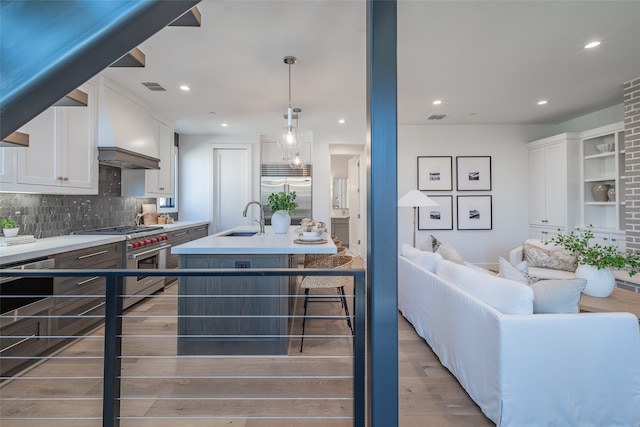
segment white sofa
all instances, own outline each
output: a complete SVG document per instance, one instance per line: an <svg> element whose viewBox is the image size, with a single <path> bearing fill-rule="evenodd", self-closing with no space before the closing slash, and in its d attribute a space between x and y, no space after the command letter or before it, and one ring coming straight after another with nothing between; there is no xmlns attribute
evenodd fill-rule
<svg viewBox="0 0 640 427"><path fill-rule="evenodd" d="M636 427L640 426L640 335L638 319L631 313L532 314L533 292L527 285L487 274L443 259L439 254L423 252L417 256L415 252L403 256L406 249L404 245L398 260L398 296L399 310L428 344L487 416L499 426L530 427L548 426L587 427L617 426Z"/></svg>
<svg viewBox="0 0 640 427"><path fill-rule="evenodd" d="M569 271L546 268L538 267L528 266L528 271L529 275L540 278L551 279L566 279L575 278L575 273ZM524 253L523 244L509 251L509 261L514 267L524 260ZM528 239L524 242L550 250L557 249L559 248L552 244L544 244L540 239Z"/></svg>

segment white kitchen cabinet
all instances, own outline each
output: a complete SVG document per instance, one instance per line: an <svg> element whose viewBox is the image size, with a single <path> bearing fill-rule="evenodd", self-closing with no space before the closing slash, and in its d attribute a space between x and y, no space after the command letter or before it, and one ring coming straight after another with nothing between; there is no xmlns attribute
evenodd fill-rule
<svg viewBox="0 0 640 427"><path fill-rule="evenodd" d="M7 183L9 184L15 182L15 166L16 150L20 148L8 147L0 148L0 183ZM4 186L0 190L4 190Z"/></svg>
<svg viewBox="0 0 640 427"><path fill-rule="evenodd" d="M15 171L10 171L11 179L3 177L3 191L24 191L47 194L98 194L97 154L95 132L95 86L89 82L79 88L88 94L88 106L50 107L24 126L24 132L29 133L29 147L14 149L15 163ZM11 162L7 157L6 162Z"/></svg>
<svg viewBox="0 0 640 427"><path fill-rule="evenodd" d="M558 228L565 230L574 227L580 218L580 184L579 139L577 134L565 133L559 135L528 143L529 156L530 235L537 238L543 230L551 234L556 233Z"/></svg>
<svg viewBox="0 0 640 427"><path fill-rule="evenodd" d="M559 234L557 227L556 229L541 227L530 226L529 231L529 237L535 239L545 240L549 240L555 237Z"/></svg>
<svg viewBox="0 0 640 427"><path fill-rule="evenodd" d="M583 218L582 222L583 226L592 225L596 229L602 229L615 231L624 229L624 184L625 180L624 173L624 123L620 122L586 131L581 134L581 151L583 162L583 184L582 188L583 212ZM593 195L592 188L597 185L615 189L615 194L603 200L596 200Z"/></svg>
<svg viewBox="0 0 640 427"><path fill-rule="evenodd" d="M157 143L160 162L160 169L151 169L147 170L137 169L122 169L122 196L149 197L171 197L174 193L175 171L175 166L173 157L174 135L174 130L169 126L159 121L154 120L154 136Z"/></svg>

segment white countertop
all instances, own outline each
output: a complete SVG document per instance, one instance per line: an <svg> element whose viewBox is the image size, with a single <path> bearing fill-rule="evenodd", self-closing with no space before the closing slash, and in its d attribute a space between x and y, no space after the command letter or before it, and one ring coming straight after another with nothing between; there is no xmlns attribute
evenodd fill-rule
<svg viewBox="0 0 640 427"><path fill-rule="evenodd" d="M208 255L231 254L289 254L324 253L328 254L337 253L337 249L331 238L327 238L327 242L319 244L300 244L293 241L300 236L295 230L298 226L291 226L287 234L276 234L270 226L265 227L265 235L256 235L248 237L230 237L220 236L232 231L259 231L255 226L241 226L170 248L171 253L181 255Z"/></svg>
<svg viewBox="0 0 640 427"><path fill-rule="evenodd" d="M6 264L24 261L26 260L54 255L59 253L66 252L109 243L124 241L126 236L120 235L101 236L91 235L67 235L37 239L37 242L7 247L0 247L0 264Z"/></svg>

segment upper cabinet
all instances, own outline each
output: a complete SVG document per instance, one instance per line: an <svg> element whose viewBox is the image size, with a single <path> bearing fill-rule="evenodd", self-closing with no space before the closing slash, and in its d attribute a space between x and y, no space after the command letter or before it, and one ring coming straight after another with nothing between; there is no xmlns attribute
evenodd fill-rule
<svg viewBox="0 0 640 427"><path fill-rule="evenodd" d="M583 132L581 136L581 150L583 165L583 183L582 187L583 215L582 226L593 225L594 229L606 232L624 230L624 185L625 181L624 172L624 125L622 121L614 124Z"/></svg>
<svg viewBox="0 0 640 427"><path fill-rule="evenodd" d="M175 171L175 165L173 157L174 133L174 129L162 122L153 119L154 127L154 137L157 147L160 169L150 169L146 170L138 169L122 169L122 196L149 197L171 197L174 193Z"/></svg>
<svg viewBox="0 0 640 427"><path fill-rule="evenodd" d="M553 237L558 228L565 229L575 226L579 217L580 202L576 200L580 190L579 175L580 168L579 155L579 139L577 134L566 133L559 135L528 143L529 159L530 228L532 237L548 238Z"/></svg>
<svg viewBox="0 0 640 427"><path fill-rule="evenodd" d="M88 82L78 88L88 94L88 106L71 106L51 107L25 125L23 129L29 136L29 147L19 148L3 149L2 191L30 192L48 194L98 194L97 156L95 130L96 116L96 89L94 83Z"/></svg>

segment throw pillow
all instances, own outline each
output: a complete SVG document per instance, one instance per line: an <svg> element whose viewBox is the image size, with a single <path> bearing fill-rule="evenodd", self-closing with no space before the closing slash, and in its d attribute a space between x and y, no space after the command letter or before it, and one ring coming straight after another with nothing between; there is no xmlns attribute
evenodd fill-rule
<svg viewBox="0 0 640 427"><path fill-rule="evenodd" d="M561 270L574 272L578 266L577 261L577 257L568 253L568 252L561 248L549 250L524 242L523 246L524 258L530 267L537 267Z"/></svg>
<svg viewBox="0 0 640 427"><path fill-rule="evenodd" d="M422 251L435 252L437 251L441 244L442 243L436 239L433 235L429 235L429 237L421 244L420 248Z"/></svg>
<svg viewBox="0 0 640 427"><path fill-rule="evenodd" d="M578 303L582 292L586 285L586 279L577 279L559 280L541 280L531 285L534 295L533 306L534 314L539 313L579 313Z"/></svg>
<svg viewBox="0 0 640 427"><path fill-rule="evenodd" d="M499 257L499 272L497 276L512 280L522 283L530 285L541 279L528 275L528 265L526 261L519 263L517 267L514 266L508 261L502 257Z"/></svg>
<svg viewBox="0 0 640 427"><path fill-rule="evenodd" d="M448 243L444 242L445 243L440 243L439 247L435 251L436 253L441 255L444 259L454 262L458 264L464 264L464 260L460 254Z"/></svg>

